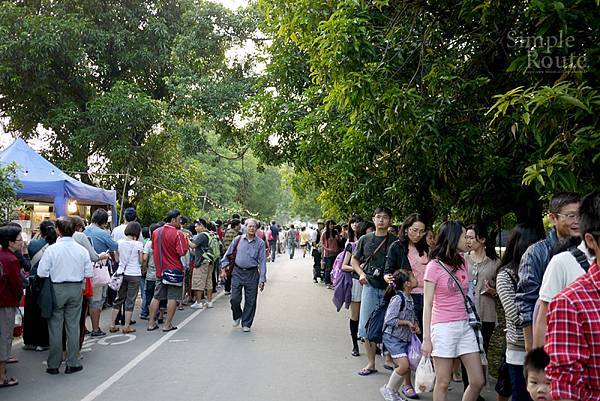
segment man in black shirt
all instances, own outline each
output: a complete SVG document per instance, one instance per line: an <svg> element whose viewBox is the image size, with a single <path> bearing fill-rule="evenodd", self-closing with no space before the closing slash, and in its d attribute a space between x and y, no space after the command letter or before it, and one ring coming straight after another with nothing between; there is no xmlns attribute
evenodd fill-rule
<svg viewBox="0 0 600 401"><path fill-rule="evenodd" d="M361 237L358 242L352 258L352 266L359 277L359 281L363 285L362 292L359 325L359 335L365 339L365 346L368 357L368 365L357 373L363 376L376 372L375 365L376 344L369 342L366 338L366 323L374 310L384 302L384 295L387 284L384 278L384 273L388 248L397 238L388 232L392 214L390 209L386 207L379 207L374 210L373 221L376 227L376 231Z"/></svg>

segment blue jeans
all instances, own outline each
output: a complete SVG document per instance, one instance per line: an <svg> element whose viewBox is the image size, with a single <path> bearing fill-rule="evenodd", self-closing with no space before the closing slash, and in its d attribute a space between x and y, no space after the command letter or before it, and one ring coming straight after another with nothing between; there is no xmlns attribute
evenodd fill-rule
<svg viewBox="0 0 600 401"><path fill-rule="evenodd" d="M146 294L145 289L146 285L146 281L144 277L142 277L139 285L141 296L141 304L142 306L141 315L148 315L149 313L149 309L144 307L146 307Z"/></svg>
<svg viewBox="0 0 600 401"><path fill-rule="evenodd" d="M527 391L525 379L522 365L513 365L507 363L510 378L512 387L512 401L532 401Z"/></svg>
<svg viewBox="0 0 600 401"><path fill-rule="evenodd" d="M325 267L324 274L324 278L325 284L332 284L331 275L332 270L334 262L335 262L336 256L325 256L327 257L323 257L324 267Z"/></svg>
<svg viewBox="0 0 600 401"><path fill-rule="evenodd" d="M359 336L365 338L366 338L366 323L369 318L375 309L380 305L384 303L384 296L385 290L381 289L375 288L367 284L368 285L363 285L361 299L359 323Z"/></svg>

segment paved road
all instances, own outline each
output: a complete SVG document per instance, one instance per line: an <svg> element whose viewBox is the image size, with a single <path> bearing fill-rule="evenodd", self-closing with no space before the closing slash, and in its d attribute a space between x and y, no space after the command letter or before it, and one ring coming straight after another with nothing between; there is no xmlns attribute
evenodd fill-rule
<svg viewBox="0 0 600 401"><path fill-rule="evenodd" d="M22 351L19 344L13 349L20 362L9 367L9 374L20 379L20 386L0 390L1 401L45 400L56 401L129 400L133 401L172 400L219 400L268 401L380 400L378 388L387 381L388 374L382 372L381 359L377 361L380 373L360 378L356 373L365 363L364 357L356 358L351 356L346 312L336 313L331 301L332 291L312 283L311 260L297 257L292 261L281 258L269 267L269 284L259 298L259 307L252 333L243 333L240 328L232 328L228 296L220 294L213 309L202 311L187 310L177 313L175 320L180 329L169 333L145 331L144 322L138 320L136 335L108 336L101 340L87 338L84 347L83 371L77 374L52 376L45 373L45 352ZM450 400L460 400L460 386L450 391ZM492 393L486 390L486 400L496 399ZM422 399L432 399L427 393ZM109 315L105 310L103 319Z"/></svg>

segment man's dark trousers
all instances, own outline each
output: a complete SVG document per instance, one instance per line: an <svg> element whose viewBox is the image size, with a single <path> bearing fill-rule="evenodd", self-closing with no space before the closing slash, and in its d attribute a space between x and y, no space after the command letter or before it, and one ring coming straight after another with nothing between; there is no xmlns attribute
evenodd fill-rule
<svg viewBox="0 0 600 401"><path fill-rule="evenodd" d="M321 254L316 248L313 248L313 257L314 261L313 272L313 280L322 279L321 260Z"/></svg>
<svg viewBox="0 0 600 401"><path fill-rule="evenodd" d="M232 289L230 301L233 314L233 320L242 319L242 327L251 327L253 322L256 310L256 304L258 292L258 287L260 275L258 268L243 269L236 266L233 271L232 276ZM244 309L241 308L242 294L242 289L244 292Z"/></svg>
<svg viewBox="0 0 600 401"><path fill-rule="evenodd" d="M273 239L275 240L269 240L269 247L271 252L270 257L271 255L271 261L274 262L276 258L277 250L277 243L278 243L277 239Z"/></svg>

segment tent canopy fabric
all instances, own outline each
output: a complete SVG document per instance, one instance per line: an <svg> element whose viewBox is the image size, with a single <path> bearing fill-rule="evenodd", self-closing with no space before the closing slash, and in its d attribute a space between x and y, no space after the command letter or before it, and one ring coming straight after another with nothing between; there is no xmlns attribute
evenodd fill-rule
<svg viewBox="0 0 600 401"><path fill-rule="evenodd" d="M94 205L108 205L112 206L113 225L116 223L116 190L106 190L88 185L70 177L36 152L21 138L17 138L14 142L0 153L0 165L17 164L17 177L24 187L17 190L17 196L23 199L53 203L57 217L69 214L67 208L69 199L75 200L83 204Z"/></svg>

